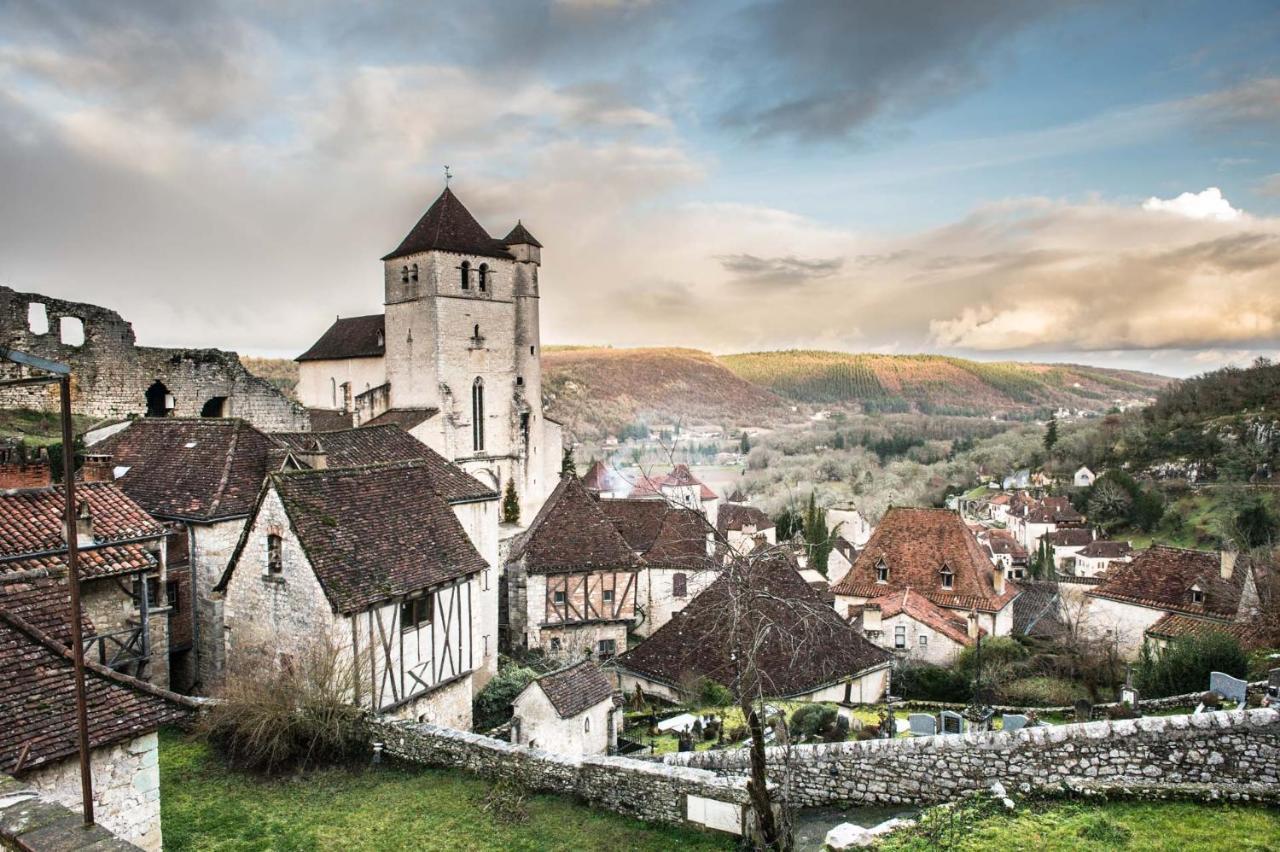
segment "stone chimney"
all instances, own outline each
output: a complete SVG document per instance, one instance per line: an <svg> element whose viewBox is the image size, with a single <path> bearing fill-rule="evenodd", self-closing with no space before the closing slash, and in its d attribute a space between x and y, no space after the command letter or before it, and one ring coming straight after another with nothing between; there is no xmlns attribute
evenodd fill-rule
<svg viewBox="0 0 1280 852"><path fill-rule="evenodd" d="M970 639L977 640L979 636L978 614L974 612L967 613L967 634Z"/></svg>
<svg viewBox="0 0 1280 852"><path fill-rule="evenodd" d="M865 632L881 632L883 628L882 623L882 612L880 606L875 604L868 604L863 608L862 615L862 627Z"/></svg>
<svg viewBox="0 0 1280 852"><path fill-rule="evenodd" d="M80 500L76 508L75 531L77 546L81 548L92 546L95 542L92 516L86 501Z"/></svg>
<svg viewBox="0 0 1280 852"><path fill-rule="evenodd" d="M1224 549L1220 553L1220 575L1223 580L1231 580L1238 555L1237 551Z"/></svg>
<svg viewBox="0 0 1280 852"><path fill-rule="evenodd" d="M997 596L1002 596L1005 592L1005 576L1003 567L997 563L993 577L993 583L995 592Z"/></svg>
<svg viewBox="0 0 1280 852"><path fill-rule="evenodd" d="M95 482L114 482L114 470L112 462L112 456L107 454L86 455L81 469L82 481L86 483Z"/></svg>
<svg viewBox="0 0 1280 852"><path fill-rule="evenodd" d="M313 438L305 450L295 451L294 455L297 460L312 470L322 470L327 469L327 453L320 441Z"/></svg>

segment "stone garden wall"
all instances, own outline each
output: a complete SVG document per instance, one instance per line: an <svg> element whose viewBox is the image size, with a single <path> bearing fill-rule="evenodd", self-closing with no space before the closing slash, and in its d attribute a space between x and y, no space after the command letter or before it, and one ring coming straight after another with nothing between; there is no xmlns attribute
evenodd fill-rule
<svg viewBox="0 0 1280 852"><path fill-rule="evenodd" d="M0 775L0 849L33 850L78 850L86 852L143 852L140 848L117 836L99 823L85 828L78 806L75 811L39 792L30 786L5 775Z"/></svg>
<svg viewBox="0 0 1280 852"><path fill-rule="evenodd" d="M642 820L679 825L691 823L737 834L742 833L749 819L748 800L743 779L722 777L711 771L617 757L599 756L573 757L515 745L481 735L425 724L373 721L369 724L371 740L383 742L387 753L400 759L429 766L457 768L491 779L513 779L531 790L573 795L597 807Z"/></svg>
<svg viewBox="0 0 1280 852"><path fill-rule="evenodd" d="M1010 791L1045 794L1090 792L1160 797L1182 795L1217 798L1280 801L1280 713L1272 708L1029 728L1015 731L769 748L772 778L794 806L817 806L837 803L916 804L949 800L1000 781ZM730 777L745 775L749 758L744 748L665 755L662 761L669 766L706 769Z"/></svg>

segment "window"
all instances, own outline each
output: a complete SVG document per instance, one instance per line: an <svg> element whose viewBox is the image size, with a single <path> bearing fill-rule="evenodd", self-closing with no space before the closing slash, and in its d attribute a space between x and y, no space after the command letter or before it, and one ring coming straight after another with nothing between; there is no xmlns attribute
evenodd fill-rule
<svg viewBox="0 0 1280 852"><path fill-rule="evenodd" d="M401 272L401 279L402 283L408 283L409 279L409 270L408 266L403 266Z"/></svg>
<svg viewBox="0 0 1280 852"><path fill-rule="evenodd" d="M82 320L76 317L63 316L59 319L60 342L65 345L76 347L82 346L85 341L84 325Z"/></svg>
<svg viewBox="0 0 1280 852"><path fill-rule="evenodd" d="M487 292L489 267L485 263L481 263L478 268L478 290L481 292Z"/></svg>
<svg viewBox="0 0 1280 852"><path fill-rule="evenodd" d="M942 588L947 589L952 589L954 584L954 575L950 568L946 566L944 566L941 572L941 578Z"/></svg>
<svg viewBox="0 0 1280 852"><path fill-rule="evenodd" d="M877 564L876 571L876 581L879 583L887 583L889 579L889 570L887 565L882 561Z"/></svg>
<svg viewBox="0 0 1280 852"><path fill-rule="evenodd" d="M558 605L566 603L566 595L565 591L555 591L553 594L553 602Z"/></svg>
<svg viewBox="0 0 1280 852"><path fill-rule="evenodd" d="M894 647L898 649L905 649L907 645L906 638L906 627L903 625L895 626Z"/></svg>
<svg viewBox="0 0 1280 852"><path fill-rule="evenodd" d="M679 598L683 598L687 596L687 576L683 573L675 573L672 579L672 591L673 597Z"/></svg>
<svg viewBox="0 0 1280 852"><path fill-rule="evenodd" d="M524 382L523 376L516 376L516 386L523 386Z"/></svg>
<svg viewBox="0 0 1280 852"><path fill-rule="evenodd" d="M337 408L337 385L336 378L331 377L331 407L335 409Z"/></svg>
<svg viewBox="0 0 1280 852"><path fill-rule="evenodd" d="M267 569L270 574L278 574L282 572L282 540L281 536L274 534L267 535Z"/></svg>
<svg viewBox="0 0 1280 852"><path fill-rule="evenodd" d="M1204 604L1204 592L1197 586L1193 586L1190 591L1192 603L1197 604Z"/></svg>
<svg viewBox="0 0 1280 852"><path fill-rule="evenodd" d="M171 609L173 614L178 614L182 611L179 584L176 580L166 582L166 602Z"/></svg>
<svg viewBox="0 0 1280 852"><path fill-rule="evenodd" d="M520 415L520 429L523 441L528 444L530 430L530 416L527 412Z"/></svg>
<svg viewBox="0 0 1280 852"><path fill-rule="evenodd" d="M485 446L484 423L484 389L482 379L476 378L473 384L472 395L473 443L474 451L478 453L483 451Z"/></svg>
<svg viewBox="0 0 1280 852"><path fill-rule="evenodd" d="M532 344L530 347L530 355L534 355L535 353L535 348Z"/></svg>
<svg viewBox="0 0 1280 852"><path fill-rule="evenodd" d="M473 327L473 334L471 338L471 346L474 348L479 348L483 347L484 339L481 333L479 324L475 324Z"/></svg>
<svg viewBox="0 0 1280 852"><path fill-rule="evenodd" d="M919 645L923 648L928 646L928 639L927 635L920 635L918 638Z"/></svg>
<svg viewBox="0 0 1280 852"><path fill-rule="evenodd" d="M419 279L419 274L418 265L416 264L412 264L410 272L410 280L416 283Z"/></svg>
<svg viewBox="0 0 1280 852"><path fill-rule="evenodd" d="M558 638L552 638L550 641L550 650L553 654L555 653L559 653L561 649L561 640Z"/></svg>
<svg viewBox="0 0 1280 852"><path fill-rule="evenodd" d="M41 335L48 333L49 329L49 321L46 307L43 303L31 302L28 306L28 326L32 334Z"/></svg>
<svg viewBox="0 0 1280 852"><path fill-rule="evenodd" d="M616 640L609 639L599 640L597 644L597 656L601 659L608 659L613 657L616 652Z"/></svg>
<svg viewBox="0 0 1280 852"><path fill-rule="evenodd" d="M463 261L460 266L461 288L463 290L470 290L470 273L471 269L469 261Z"/></svg>
<svg viewBox="0 0 1280 852"><path fill-rule="evenodd" d="M382 330L378 330L376 338L376 344L379 349L385 347L385 332Z"/></svg>
<svg viewBox="0 0 1280 852"><path fill-rule="evenodd" d="M606 589L602 591L602 601L608 603L613 602L614 598L614 590L610 589Z"/></svg>
<svg viewBox="0 0 1280 852"><path fill-rule="evenodd" d="M433 617L433 595L428 594L423 596L402 601L401 606L401 630L407 630L418 629L432 623Z"/></svg>
<svg viewBox="0 0 1280 852"><path fill-rule="evenodd" d="M584 733L590 733L591 727L590 721L591 721L589 716L584 718Z"/></svg>

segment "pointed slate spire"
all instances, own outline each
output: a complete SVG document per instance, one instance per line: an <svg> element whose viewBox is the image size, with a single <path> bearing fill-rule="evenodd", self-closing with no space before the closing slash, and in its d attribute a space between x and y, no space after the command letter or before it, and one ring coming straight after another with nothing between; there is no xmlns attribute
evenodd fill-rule
<svg viewBox="0 0 1280 852"><path fill-rule="evenodd" d="M395 250L382 258L384 261L419 253L436 250L475 255L505 258L512 257L502 243L491 237L475 219L451 190L446 188Z"/></svg>
<svg viewBox="0 0 1280 852"><path fill-rule="evenodd" d="M517 223L503 240L503 244L508 246L515 245L530 245L539 248L544 247L523 225L519 219Z"/></svg>

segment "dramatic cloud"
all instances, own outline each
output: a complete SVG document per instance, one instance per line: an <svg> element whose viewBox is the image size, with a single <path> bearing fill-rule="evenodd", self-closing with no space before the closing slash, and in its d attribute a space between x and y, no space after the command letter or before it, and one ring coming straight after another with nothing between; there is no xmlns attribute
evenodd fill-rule
<svg viewBox="0 0 1280 852"><path fill-rule="evenodd" d="M1143 210L1173 213L1193 219L1210 219L1218 221L1230 221L1238 218L1242 215L1240 210L1233 208L1217 187L1210 187L1198 193L1185 192L1172 199L1161 199L1157 197L1150 197L1142 204Z"/></svg>

